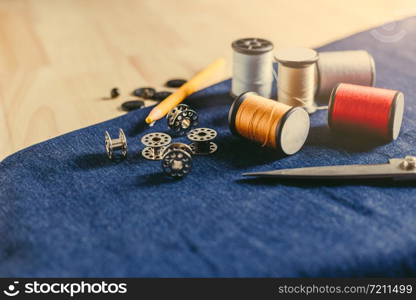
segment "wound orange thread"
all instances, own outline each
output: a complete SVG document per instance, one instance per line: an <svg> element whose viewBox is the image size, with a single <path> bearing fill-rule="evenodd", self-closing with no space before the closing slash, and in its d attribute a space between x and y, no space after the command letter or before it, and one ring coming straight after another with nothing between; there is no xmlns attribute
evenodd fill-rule
<svg viewBox="0 0 416 300"><path fill-rule="evenodd" d="M259 143L263 146L274 148L276 147L276 138L275 134L277 125L283 116L292 107L257 95L252 95L242 103L237 113L235 126L238 132L242 136Z"/></svg>
<svg viewBox="0 0 416 300"><path fill-rule="evenodd" d="M262 146L279 150L286 154L293 154L301 149L306 139L309 129L309 116L305 110L299 107L294 107L269 99L263 97L253 92L247 92L237 97L230 109L229 116L229 123L231 131L237 135L256 142Z"/></svg>

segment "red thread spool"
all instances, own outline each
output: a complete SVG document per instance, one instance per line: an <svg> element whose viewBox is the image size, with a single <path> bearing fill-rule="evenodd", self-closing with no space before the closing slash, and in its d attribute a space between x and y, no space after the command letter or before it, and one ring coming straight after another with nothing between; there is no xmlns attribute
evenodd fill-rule
<svg viewBox="0 0 416 300"><path fill-rule="evenodd" d="M390 141L397 138L400 131L404 109L404 95L398 91L350 84L341 83L332 90L328 110L328 121L329 127L333 130L377 137Z"/></svg>

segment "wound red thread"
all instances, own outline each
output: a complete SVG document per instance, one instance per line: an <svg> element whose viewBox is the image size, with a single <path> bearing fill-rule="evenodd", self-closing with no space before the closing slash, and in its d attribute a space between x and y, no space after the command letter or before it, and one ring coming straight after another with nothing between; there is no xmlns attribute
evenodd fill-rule
<svg viewBox="0 0 416 300"><path fill-rule="evenodd" d="M397 91L385 89L341 83L335 88L333 93L329 110L329 120L331 129L346 131L356 133L361 135L366 134L379 137L390 140L391 138L391 113L395 98L398 92Z"/></svg>

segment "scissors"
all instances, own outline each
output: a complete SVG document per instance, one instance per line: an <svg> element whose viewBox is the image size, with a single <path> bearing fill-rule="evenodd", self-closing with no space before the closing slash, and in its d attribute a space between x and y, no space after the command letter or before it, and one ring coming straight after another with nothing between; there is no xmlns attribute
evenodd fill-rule
<svg viewBox="0 0 416 300"><path fill-rule="evenodd" d="M416 179L416 156L407 156L404 158L397 158L389 159L389 162L385 164L367 164L343 165L325 166L285 169L281 169L277 170L260 172L244 173L243 176L249 176L265 178L319 179L367 179L388 178L396 180L412 180Z"/></svg>

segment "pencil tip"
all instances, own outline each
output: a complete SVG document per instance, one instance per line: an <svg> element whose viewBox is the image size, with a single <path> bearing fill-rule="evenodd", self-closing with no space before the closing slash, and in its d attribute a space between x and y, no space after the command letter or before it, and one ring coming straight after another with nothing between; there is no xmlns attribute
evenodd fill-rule
<svg viewBox="0 0 416 300"><path fill-rule="evenodd" d="M147 117L145 120L145 122L151 126L153 126L150 124L154 123L154 121L151 117Z"/></svg>

